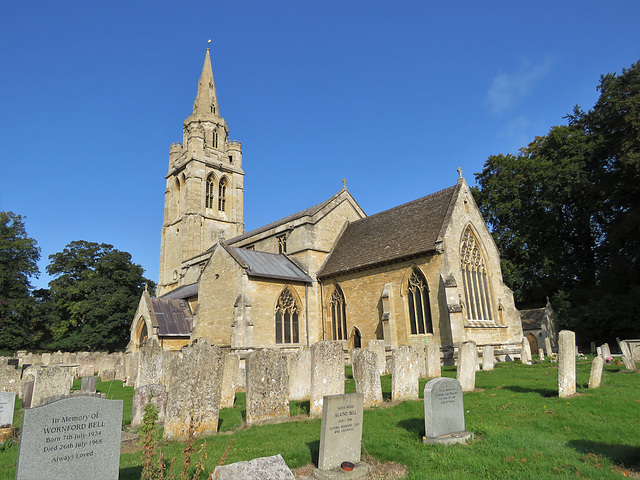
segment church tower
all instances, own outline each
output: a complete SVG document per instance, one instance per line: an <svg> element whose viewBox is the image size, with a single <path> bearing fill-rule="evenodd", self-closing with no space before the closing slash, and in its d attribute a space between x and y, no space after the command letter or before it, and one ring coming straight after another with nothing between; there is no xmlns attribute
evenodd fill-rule
<svg viewBox="0 0 640 480"><path fill-rule="evenodd" d="M166 179L164 218L161 239L161 254L159 274L158 297L182 285L181 272L184 262L204 252L222 238L230 238L244 233L243 212L243 179L241 142L229 140L228 127L219 109L211 64L210 53L207 49L192 113L183 123L183 143L173 143L170 148L169 169Z"/></svg>

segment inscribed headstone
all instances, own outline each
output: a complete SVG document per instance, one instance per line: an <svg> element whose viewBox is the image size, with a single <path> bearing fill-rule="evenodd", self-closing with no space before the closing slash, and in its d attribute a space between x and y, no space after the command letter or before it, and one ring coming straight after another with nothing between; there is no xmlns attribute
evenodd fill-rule
<svg viewBox="0 0 640 480"><path fill-rule="evenodd" d="M449 378L438 378L430 381L425 385L424 394L425 436L423 440L426 443L462 443L474 435L465 430L465 422L462 387L457 380Z"/></svg>
<svg viewBox="0 0 640 480"><path fill-rule="evenodd" d="M316 343L311 346L311 381L310 404L310 416L317 416L322 414L322 406L323 398L328 395L344 394L344 377L345 373L344 356L342 342L336 341L322 341Z"/></svg>
<svg viewBox="0 0 640 480"><path fill-rule="evenodd" d="M355 384L356 392L363 394L364 402L364 406L368 407L381 405L383 401L380 378L378 372L377 359L376 354L367 349L353 349L351 353L352 359L352 368Z"/></svg>
<svg viewBox="0 0 640 480"><path fill-rule="evenodd" d="M13 419L15 404L15 400L16 394L12 392L8 392L0 391L0 428L4 428L9 427L13 424Z"/></svg>
<svg viewBox="0 0 640 480"><path fill-rule="evenodd" d="M184 347L175 355L168 370L170 382L167 392L167 401L164 432L163 437L167 439L187 439L190 429L195 437L216 434L218 425L222 375L222 359L219 347L213 346L206 340L198 337L191 345Z"/></svg>
<svg viewBox="0 0 640 480"><path fill-rule="evenodd" d="M89 478L98 478L102 480L117 480L119 476L119 466L123 404L123 400L106 400L94 397L80 396L56 401L47 405L30 409L24 411L16 474L16 480L46 479L51 480L85 480Z"/></svg>
<svg viewBox="0 0 640 480"><path fill-rule="evenodd" d="M400 346L393 351L392 364L392 401L414 400L418 400L418 393L419 371L417 363L418 359L411 347L407 346Z"/></svg>
<svg viewBox="0 0 640 480"><path fill-rule="evenodd" d="M318 470L328 470L338 467L345 461L356 463L360 462L361 454L362 424L363 418L363 394L353 394L324 396L318 463Z"/></svg>
<svg viewBox="0 0 640 480"><path fill-rule="evenodd" d="M295 477L280 454L269 457L262 457L247 461L242 461L227 465L217 466L214 471L211 479L221 480L295 480Z"/></svg>
<svg viewBox="0 0 640 480"><path fill-rule="evenodd" d="M477 357L477 350L476 343L472 341L468 341L462 343L459 349L459 357L457 369L457 380L460 382L463 392L473 391L475 388L475 384L476 366L478 362Z"/></svg>
<svg viewBox="0 0 640 480"><path fill-rule="evenodd" d="M572 395L576 393L576 367L575 344L575 333L568 330L562 330L559 334L558 369L558 383L559 397L564 398Z"/></svg>
<svg viewBox="0 0 640 480"><path fill-rule="evenodd" d="M250 424L275 421L289 417L289 384L286 360L279 350L266 349L249 353L246 358L246 423Z"/></svg>

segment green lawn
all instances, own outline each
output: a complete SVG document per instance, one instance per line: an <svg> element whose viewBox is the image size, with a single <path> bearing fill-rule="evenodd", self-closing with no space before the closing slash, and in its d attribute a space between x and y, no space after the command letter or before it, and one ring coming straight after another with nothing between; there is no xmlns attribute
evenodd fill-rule
<svg viewBox="0 0 640 480"><path fill-rule="evenodd" d="M399 462L409 467L408 479L459 479L464 477L488 479L523 479L568 478L623 479L622 468L640 465L640 373L627 373L621 365L606 365L603 388L587 390L590 362L578 362L578 395L566 400L557 398L557 365L548 361L527 367L517 363L499 363L493 372L477 372L477 391L464 394L467 429L476 433L476 440L465 446L458 445L450 447L423 445L421 439L424 432L423 401L410 401L364 411L363 450L378 460ZM298 415L289 423L248 427L243 425L244 394L238 394L235 407L220 412L219 435L206 438L205 470L211 471L224 455L227 463L280 453L292 469L316 461L319 446L320 420L306 418L309 402L291 402L292 415ZM100 383L97 387L111 398L124 398L124 422L130 419L132 389L117 381ZM120 479L139 479L141 470L141 453L122 454ZM14 479L18 446L0 450L0 480ZM168 459L176 457L179 466L183 444L160 442L159 447ZM381 378L385 399L390 398L391 383L389 375ZM455 377L455 367L444 367L443 376ZM346 392L355 390L347 368ZM421 393L426 382L420 381Z"/></svg>

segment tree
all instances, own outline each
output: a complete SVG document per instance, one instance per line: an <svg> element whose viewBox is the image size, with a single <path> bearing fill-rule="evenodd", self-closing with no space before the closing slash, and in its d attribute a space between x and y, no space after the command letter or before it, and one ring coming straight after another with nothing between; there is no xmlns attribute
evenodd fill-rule
<svg viewBox="0 0 640 480"><path fill-rule="evenodd" d="M582 342L611 340L615 337L637 337L640 333L640 315L636 306L640 287L640 63L618 74L609 74L601 77L599 99L593 109L586 113L577 107L568 117L568 125L554 126L546 136L538 137L516 155L495 155L488 159L482 172L475 175L478 182L474 195L491 228L502 255L505 280L515 291L518 306L527 307L543 303L546 296L553 296L562 324L577 331Z"/></svg>
<svg viewBox="0 0 640 480"><path fill-rule="evenodd" d="M31 285L29 278L39 274L37 263L40 257L40 250L35 240L27 236L22 216L9 212L0 212L0 349L6 349L13 350L30 346L30 326L32 303L30 296Z"/></svg>
<svg viewBox="0 0 640 480"><path fill-rule="evenodd" d="M125 347L128 340L130 325L145 284L155 287L153 282L143 277L144 272L141 266L131 262L131 254L114 249L111 245L80 241L74 241L67 245L63 251L49 256L50 263L47 267L47 273L56 277L50 283L50 297L55 306L55 319L49 326L52 342L50 347L73 351L86 349L101 350L113 350Z"/></svg>

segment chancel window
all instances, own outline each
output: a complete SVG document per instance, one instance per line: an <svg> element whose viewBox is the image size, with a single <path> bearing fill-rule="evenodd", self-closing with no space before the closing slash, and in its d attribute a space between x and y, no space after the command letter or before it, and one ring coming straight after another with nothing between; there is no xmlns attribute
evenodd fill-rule
<svg viewBox="0 0 640 480"><path fill-rule="evenodd" d="M346 306L344 296L342 291L339 286L336 285L331 298L331 310L332 322L333 340L347 340Z"/></svg>
<svg viewBox="0 0 640 480"><path fill-rule="evenodd" d="M407 287L407 296L411 334L414 335L420 334L433 333L432 323L429 299L429 293L427 283L425 277L417 268L413 268Z"/></svg>
<svg viewBox="0 0 640 480"><path fill-rule="evenodd" d="M491 300L488 277L483 257L477 240L470 228L468 226L463 235L460 254L461 258L461 270L462 274L466 309L468 320L484 320L493 321Z"/></svg>
<svg viewBox="0 0 640 480"><path fill-rule="evenodd" d="M226 203L226 181L224 178L220 180L218 191L218 211L223 212L225 211Z"/></svg>
<svg viewBox="0 0 640 480"><path fill-rule="evenodd" d="M277 344L299 343L299 308L291 291L287 288L281 293L276 307L275 318L275 340Z"/></svg>
<svg viewBox="0 0 640 480"><path fill-rule="evenodd" d="M213 174L211 174L207 177L206 186L206 190L205 205L207 209L211 209L214 207L215 187L215 183Z"/></svg>

